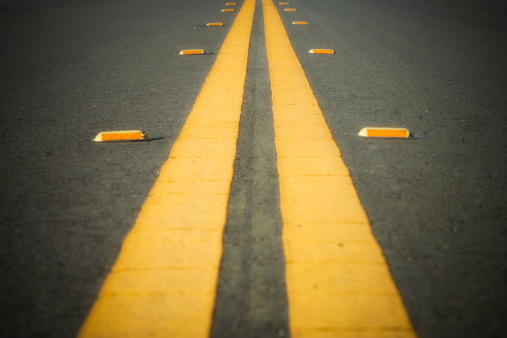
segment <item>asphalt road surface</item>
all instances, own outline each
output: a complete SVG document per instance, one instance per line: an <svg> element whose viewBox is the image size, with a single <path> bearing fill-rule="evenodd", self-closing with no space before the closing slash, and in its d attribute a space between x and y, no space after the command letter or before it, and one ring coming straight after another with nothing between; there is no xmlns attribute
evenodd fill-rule
<svg viewBox="0 0 507 338"><path fill-rule="evenodd" d="M140 209L172 147L211 68L236 14L222 15L223 1L123 0L0 0L0 337L76 337ZM506 1L438 0L293 0L297 13L280 13L290 39L346 163L414 327L419 337L507 337L507 74L507 5ZM252 33L242 118L224 242L224 249L211 335L215 337L275 337L289 333L286 297L275 147L262 12L259 0ZM163 140L135 143L97 144L89 141L102 130L143 129ZM405 127L428 138L405 140L364 139L352 136L365 126ZM180 57L179 50L201 47L210 54L197 57ZM329 56L307 54L311 48L333 48L337 54ZM223 21L226 27L214 28L193 27L212 21ZM310 26L297 27L290 24L293 20L309 20Z"/></svg>

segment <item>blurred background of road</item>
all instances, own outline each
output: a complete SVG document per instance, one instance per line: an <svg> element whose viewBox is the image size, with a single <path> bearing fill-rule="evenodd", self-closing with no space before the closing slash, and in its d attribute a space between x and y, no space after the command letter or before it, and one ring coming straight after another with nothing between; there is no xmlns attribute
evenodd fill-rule
<svg viewBox="0 0 507 338"><path fill-rule="evenodd" d="M294 0L295 13L280 12L290 38L342 153L418 334L422 337L506 337L505 321L507 312L507 134L507 62L507 6L504 1L326 0ZM220 14L223 1L154 1L13 0L0 2L0 183L0 337L70 337L75 336L141 207L217 55L184 58L177 54L181 49L200 48L217 54L235 15ZM164 140L142 143L94 144L89 141L99 130L142 128ZM365 126L403 126L428 138L404 141L362 139L351 136ZM255 158L269 155L270 133L263 137L246 138L237 155L261 169L268 164ZM251 111L267 109L257 95L270 95L250 84L245 94ZM259 86L265 82L264 60L247 75ZM321 56L306 54L310 48L334 48L337 55ZM222 20L227 27L207 29L192 26ZM264 38L255 27L251 42L259 44ZM265 200L277 201L277 193L267 189ZM291 26L293 20L308 20L308 27ZM245 184L256 186L255 180L245 179ZM240 217L253 217L246 212Z"/></svg>

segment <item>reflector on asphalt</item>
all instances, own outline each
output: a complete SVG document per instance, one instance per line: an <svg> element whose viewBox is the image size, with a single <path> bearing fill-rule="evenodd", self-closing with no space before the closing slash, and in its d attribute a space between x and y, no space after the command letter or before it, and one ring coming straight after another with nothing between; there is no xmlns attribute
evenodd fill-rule
<svg viewBox="0 0 507 338"><path fill-rule="evenodd" d="M364 137L378 137L399 138L409 138L410 134L409 130L405 128L391 128L371 127L366 127L361 129L358 135Z"/></svg>
<svg viewBox="0 0 507 338"><path fill-rule="evenodd" d="M101 132L92 140L96 142L109 141L125 141L142 140L148 138L148 134L146 132L139 130L129 130L125 131L107 131Z"/></svg>
<svg viewBox="0 0 507 338"><path fill-rule="evenodd" d="M289 2L279 2L279 5L282 5L280 6L285 5L289 5Z"/></svg>
<svg viewBox="0 0 507 338"><path fill-rule="evenodd" d="M296 8L285 8L284 11L289 12L295 12L296 10Z"/></svg>
<svg viewBox="0 0 507 338"><path fill-rule="evenodd" d="M236 6L236 3L234 2L230 2L226 3L226 6Z"/></svg>
<svg viewBox="0 0 507 338"><path fill-rule="evenodd" d="M211 23L207 23L206 26L223 26L223 23L219 22L215 22Z"/></svg>
<svg viewBox="0 0 507 338"><path fill-rule="evenodd" d="M234 9L223 9L220 11L225 12L234 12Z"/></svg>
<svg viewBox="0 0 507 338"><path fill-rule="evenodd" d="M308 25L308 22L304 21L295 21L291 23L294 25Z"/></svg>
<svg viewBox="0 0 507 338"><path fill-rule="evenodd" d="M330 49L311 49L309 52L309 53L314 54L335 54L334 50Z"/></svg>
<svg viewBox="0 0 507 338"><path fill-rule="evenodd" d="M201 49L195 49L191 50L184 50L180 51L179 55L192 55L205 54L205 51Z"/></svg>

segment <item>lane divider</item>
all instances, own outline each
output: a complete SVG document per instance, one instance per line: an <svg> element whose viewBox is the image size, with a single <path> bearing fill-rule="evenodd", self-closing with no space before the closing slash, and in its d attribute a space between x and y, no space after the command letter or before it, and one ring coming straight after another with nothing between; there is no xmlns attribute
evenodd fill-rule
<svg viewBox="0 0 507 338"><path fill-rule="evenodd" d="M208 23L205 25L209 27L218 26L223 26L225 25L221 22L211 22L213 23Z"/></svg>
<svg viewBox="0 0 507 338"><path fill-rule="evenodd" d="M298 10L295 8L285 8L284 11L287 12L295 12Z"/></svg>
<svg viewBox="0 0 507 338"><path fill-rule="evenodd" d="M308 22L304 21L296 21L292 22L292 25L308 25Z"/></svg>
<svg viewBox="0 0 507 338"><path fill-rule="evenodd" d="M106 131L98 133L93 140L94 142L113 141L124 141L137 140L141 140L145 139L149 137L147 133L143 131L139 130L128 130L124 131Z"/></svg>
<svg viewBox="0 0 507 338"><path fill-rule="evenodd" d="M183 50L179 52L179 55L200 55L205 54L205 51L202 49L194 49L190 50Z"/></svg>
<svg viewBox="0 0 507 338"><path fill-rule="evenodd" d="M284 225L283 238L286 261L286 277L288 294L291 337L415 337L414 333L398 292L391 277L381 250L371 232L368 219L358 197L349 173L303 70L289 40L283 24L272 0L262 0L264 11L265 33L272 92L276 146L278 157L277 165L279 170L281 208Z"/></svg>
<svg viewBox="0 0 507 338"><path fill-rule="evenodd" d="M335 54L335 51L332 49L312 49L308 52L311 54Z"/></svg>
<svg viewBox="0 0 507 338"><path fill-rule="evenodd" d="M361 129L357 136L368 137L374 137L405 138L409 138L410 134L409 130L405 128L388 128L370 127L366 127Z"/></svg>
<svg viewBox="0 0 507 338"><path fill-rule="evenodd" d="M222 9L221 12L234 12L234 9Z"/></svg>
<svg viewBox="0 0 507 338"><path fill-rule="evenodd" d="M118 258L106 280L92 309L80 332L80 337L176 337L203 338L209 335L221 257L223 228L226 222L227 206L232 178L246 73L249 43L256 0L246 0L237 16L180 134L171 150L170 155L146 201L131 232L127 235Z"/></svg>

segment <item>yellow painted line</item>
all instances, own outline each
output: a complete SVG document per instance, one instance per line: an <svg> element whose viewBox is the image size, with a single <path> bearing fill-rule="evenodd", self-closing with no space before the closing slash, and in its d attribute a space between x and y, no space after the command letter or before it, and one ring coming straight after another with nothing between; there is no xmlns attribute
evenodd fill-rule
<svg viewBox="0 0 507 338"><path fill-rule="evenodd" d="M225 12L234 12L234 9L223 9L220 11Z"/></svg>
<svg viewBox="0 0 507 338"><path fill-rule="evenodd" d="M146 133L140 130L128 130L124 131L111 131L99 132L94 139L95 142L107 141L130 140L140 140L144 139L147 135Z"/></svg>
<svg viewBox="0 0 507 338"><path fill-rule="evenodd" d="M291 23L294 25L308 25L308 22L304 21L295 21Z"/></svg>
<svg viewBox="0 0 507 338"><path fill-rule="evenodd" d="M236 3L234 2L230 2L226 3L226 6L236 6Z"/></svg>
<svg viewBox="0 0 507 338"><path fill-rule="evenodd" d="M223 26L223 23L221 22L214 22L210 23L207 23L206 26Z"/></svg>
<svg viewBox="0 0 507 338"><path fill-rule="evenodd" d="M381 250L371 232L369 222L355 189L349 173L303 70L294 52L282 22L272 0L263 0L266 41L271 82L280 186L281 209L284 223L283 241L286 258L286 278L288 294L291 336L295 338L306 337L415 337L414 333L400 297L391 277Z"/></svg>
<svg viewBox="0 0 507 338"><path fill-rule="evenodd" d="M296 12L296 8L285 8L284 11L289 12Z"/></svg>
<svg viewBox="0 0 507 338"><path fill-rule="evenodd" d="M312 49L308 52L311 54L335 54L334 50L330 49Z"/></svg>
<svg viewBox="0 0 507 338"><path fill-rule="evenodd" d="M102 287L99 295L80 333L80 337L208 337L211 324L219 268L222 252L222 236L226 218L228 198L233 174L233 169L243 96L251 28L256 0L246 0L225 41L179 136L171 150L170 155L144 205L133 228L126 238L118 258Z"/></svg>
<svg viewBox="0 0 507 338"><path fill-rule="evenodd" d="M410 137L410 133L408 129L404 128L390 128L368 127L364 127L358 134L359 136L368 137L389 137L408 138Z"/></svg>

